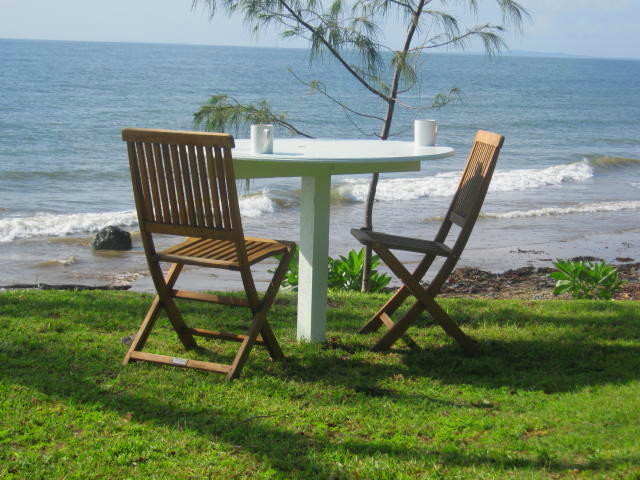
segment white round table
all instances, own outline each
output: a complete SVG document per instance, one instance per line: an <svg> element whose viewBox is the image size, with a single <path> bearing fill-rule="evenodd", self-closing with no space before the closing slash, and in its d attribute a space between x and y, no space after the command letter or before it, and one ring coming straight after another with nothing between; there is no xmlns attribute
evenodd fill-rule
<svg viewBox="0 0 640 480"><path fill-rule="evenodd" d="M423 160L430 160L452 156L455 150L443 146L425 147L415 147L413 142L372 140L349 140L288 138L274 140L273 154L251 154L249 140L237 139L233 153L236 178L301 177L301 203L297 336L298 340L325 341L326 321L330 197L331 175L415 171L419 171Z"/></svg>

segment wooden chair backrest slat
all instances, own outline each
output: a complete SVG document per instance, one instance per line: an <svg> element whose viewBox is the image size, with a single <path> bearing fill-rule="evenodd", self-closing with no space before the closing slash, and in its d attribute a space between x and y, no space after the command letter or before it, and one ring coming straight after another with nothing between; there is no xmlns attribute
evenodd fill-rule
<svg viewBox="0 0 640 480"><path fill-rule="evenodd" d="M201 193L203 198L203 213L205 225L212 228L215 228L213 217L211 201L211 196L209 186L209 178L206 174L207 170L206 159L206 155L202 146L196 147L197 154L200 184Z"/></svg>
<svg viewBox="0 0 640 480"><path fill-rule="evenodd" d="M191 174L189 168L188 156L185 144L178 145L178 149L180 160L180 165L184 187L186 210L186 216L188 221L188 225L192 226L196 226L196 220L192 186L191 181Z"/></svg>
<svg viewBox="0 0 640 480"><path fill-rule="evenodd" d="M136 164L135 170L141 186L141 192L144 198L151 198L151 193L149 185L148 172L146 162L146 158L144 150L144 145L141 143L134 144L135 152L133 160ZM142 202L141 204L145 218L152 218L152 206L150 202Z"/></svg>
<svg viewBox="0 0 640 480"><path fill-rule="evenodd" d="M229 197L228 190L227 179L222 175L217 178L217 182L219 190L219 196L221 207L222 224L227 225L231 225L231 215L227 203ZM214 155L216 171L224 172L224 166L225 160L222 149L219 147L214 147L215 155ZM232 181L234 188L235 191L235 183Z"/></svg>
<svg viewBox="0 0 640 480"><path fill-rule="evenodd" d="M146 156L146 166L150 185L151 195L153 200L152 204L155 215L157 219L160 223L164 223L162 205L159 192L157 173L153 151L153 144L147 143L143 143L145 158Z"/></svg>
<svg viewBox="0 0 640 480"><path fill-rule="evenodd" d="M171 180L172 188L175 192L176 200L176 209L172 217L174 223L183 225L188 223L188 219L186 211L186 202L179 156L178 147L174 143L168 146L170 153L170 157L172 168L171 172L172 176Z"/></svg>
<svg viewBox="0 0 640 480"><path fill-rule="evenodd" d="M168 218L165 218L167 222L174 223L179 223L179 210L177 202L175 179L173 174L171 157L169 145L165 144L160 145L162 161L161 165L167 165L168 168L164 169L163 170L166 182L165 184L167 199Z"/></svg>
<svg viewBox="0 0 640 480"><path fill-rule="evenodd" d="M222 223L220 200L218 192L219 192L216 176L210 179L211 183L210 186L211 200L213 216L214 217L213 222L214 225L221 225ZM215 155L211 147L206 147L206 157L207 167L209 171L215 171Z"/></svg>
<svg viewBox="0 0 640 480"><path fill-rule="evenodd" d="M190 235L197 231L208 229L221 232L233 232L237 239L243 238L231 151L234 144L232 135L195 132L178 132L162 130L136 129L124 129L122 138L128 143L132 180L142 228L156 224L171 226L167 228L149 228L149 232L161 230L177 235ZM207 237L214 238L216 233L210 232ZM220 236L229 239L229 234Z"/></svg>

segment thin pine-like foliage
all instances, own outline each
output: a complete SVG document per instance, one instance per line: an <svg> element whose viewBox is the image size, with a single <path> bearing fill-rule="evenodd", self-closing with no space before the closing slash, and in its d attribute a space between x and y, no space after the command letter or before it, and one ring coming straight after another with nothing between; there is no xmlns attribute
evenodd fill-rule
<svg viewBox="0 0 640 480"><path fill-rule="evenodd" d="M304 39L308 42L309 63L330 60L341 66L371 97L371 108L368 112L357 109L340 98L340 92L332 92L319 79L305 78L293 71L292 79L308 86L313 93L321 95L343 110L349 121L363 134L385 140L396 133L392 128L396 109L408 109L418 114L425 110L439 108L461 99L461 92L454 86L430 99L421 99L416 103L405 103L401 96L413 90L421 91L424 82L419 73L419 68L426 52L433 50L465 50L478 43L488 55L494 55L508 48L503 36L507 25L520 29L529 12L516 0L494 0L502 13L502 24L486 23L465 26L453 12L465 8L475 16L480 14L480 2L476 0L193 0L193 8L204 7L211 18L219 14L240 15L248 29L256 34L266 29L275 29L284 38ZM294 126L296 119L288 119L285 113L275 113L266 99L253 103L245 103L218 92L194 114L194 125L205 130L226 131L248 126L253 123L273 123L293 134L311 137L312 133L302 131ZM372 215L379 174L373 174L365 209L365 229L372 229ZM390 18L405 24L405 32L400 39L386 39L382 27ZM367 291L371 267L371 250L367 249L362 289ZM379 122L379 131L369 132L361 123ZM392 49L391 44L401 46Z"/></svg>

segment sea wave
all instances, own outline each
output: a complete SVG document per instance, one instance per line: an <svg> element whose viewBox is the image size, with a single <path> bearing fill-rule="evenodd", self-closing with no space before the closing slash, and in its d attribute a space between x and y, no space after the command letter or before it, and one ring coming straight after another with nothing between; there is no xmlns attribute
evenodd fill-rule
<svg viewBox="0 0 640 480"><path fill-rule="evenodd" d="M63 237L68 235L93 233L109 225L126 226L137 226L137 216L135 211L126 211L95 213L53 214L39 214L27 217L0 218L0 243L9 242L19 239L35 237ZM241 197L239 202L241 214L246 217L256 217L274 212L277 206L276 201L269 197L269 191L265 190L260 193Z"/></svg>
<svg viewBox="0 0 640 480"><path fill-rule="evenodd" d="M93 169L78 169L76 170L12 170L0 171L0 175L4 181L18 181L41 180L45 181L58 180L62 180L70 182L98 180L102 182L106 179L113 180L129 179L129 172L124 170L105 171Z"/></svg>
<svg viewBox="0 0 640 480"><path fill-rule="evenodd" d="M268 189L264 189L262 192L241 197L239 201L240 211L242 216L253 218L276 212L277 206L277 201L271 197Z"/></svg>
<svg viewBox="0 0 640 480"><path fill-rule="evenodd" d="M75 264L77 261L77 257L73 256L68 256L70 257L48 260L37 263L32 267L37 268L45 268L65 266L69 266Z"/></svg>
<svg viewBox="0 0 640 480"><path fill-rule="evenodd" d="M590 165L595 168L603 168L626 167L635 167L640 166L640 159L636 158L621 157L617 157L604 155L586 155L585 158Z"/></svg>
<svg viewBox="0 0 640 480"><path fill-rule="evenodd" d="M137 218L134 211L122 211L118 212L62 214L40 214L28 217L0 219L0 242L9 242L14 240L40 236L50 237L95 232L109 225L132 226L137 224Z"/></svg>
<svg viewBox="0 0 640 480"><path fill-rule="evenodd" d="M526 210L519 210L500 213L484 213L480 216L484 218L502 219L525 218L531 217L548 216L589 213L608 212L612 212L626 210L636 210L640 209L640 201L619 201L617 202L605 202L582 204L565 207L547 207L538 209Z"/></svg>
<svg viewBox="0 0 640 480"><path fill-rule="evenodd" d="M585 181L593 177L594 169L588 160L538 169L528 169L496 170L489 191L498 192L505 192L525 190ZM413 200L426 197L435 197L450 196L454 194L458 184L461 172L445 172L432 176L413 178L391 179L382 180L378 183L376 198L379 201ZM368 179L346 179L343 184L336 187L334 195L346 202L365 202L368 193L369 183Z"/></svg>

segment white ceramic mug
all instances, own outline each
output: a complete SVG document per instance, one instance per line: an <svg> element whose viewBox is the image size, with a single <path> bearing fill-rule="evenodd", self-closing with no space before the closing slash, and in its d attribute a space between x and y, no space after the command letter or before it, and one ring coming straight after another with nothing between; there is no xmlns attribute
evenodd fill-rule
<svg viewBox="0 0 640 480"><path fill-rule="evenodd" d="M251 125L250 135L251 145L251 153L256 154L269 154L273 153L273 125L267 124L260 124L256 125Z"/></svg>
<svg viewBox="0 0 640 480"><path fill-rule="evenodd" d="M416 146L434 146L436 143L436 138L438 130L437 120L415 120L414 126L415 128L415 135L414 140Z"/></svg>

